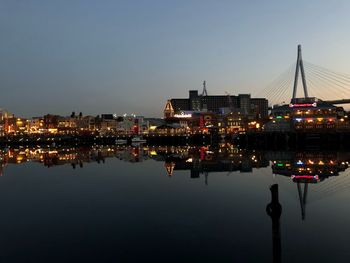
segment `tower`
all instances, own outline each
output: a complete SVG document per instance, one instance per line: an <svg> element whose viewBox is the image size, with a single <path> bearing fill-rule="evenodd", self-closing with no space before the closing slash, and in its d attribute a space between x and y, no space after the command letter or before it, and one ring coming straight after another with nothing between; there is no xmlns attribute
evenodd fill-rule
<svg viewBox="0 0 350 263"><path fill-rule="evenodd" d="M308 93L305 76L304 68L302 58L301 45L298 45L297 59L296 66L294 84L293 90L292 103L296 97L298 81L299 69L300 69L302 81L304 92L304 97L307 98L308 98Z"/></svg>
<svg viewBox="0 0 350 263"><path fill-rule="evenodd" d="M208 96L207 90L206 87L206 82L204 79L203 84L203 90L201 96Z"/></svg>
<svg viewBox="0 0 350 263"><path fill-rule="evenodd" d="M201 96L201 110L203 111L207 111L207 101L206 96L208 96L207 90L206 87L206 82L204 79L203 84L203 90Z"/></svg>

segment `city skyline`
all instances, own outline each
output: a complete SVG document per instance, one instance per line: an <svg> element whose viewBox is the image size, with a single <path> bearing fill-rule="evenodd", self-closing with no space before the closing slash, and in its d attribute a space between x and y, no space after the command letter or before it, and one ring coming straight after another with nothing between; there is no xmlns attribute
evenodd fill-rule
<svg viewBox="0 0 350 263"><path fill-rule="evenodd" d="M107 1L101 4L91 1L62 1L48 4L38 1L17 2L13 1L1 1L0 8L2 43L0 47L0 76L3 93L0 106L20 116L28 117L50 113L69 115L72 111L95 115L99 113L132 113L148 116L161 116L165 101L170 98L184 97L190 89L202 90L202 81L206 79L208 94L225 94L225 90L232 94L245 93L257 94L295 61L295 49L297 44L303 44L305 60L344 73L349 73L350 54L346 51L350 40L344 33L350 23L348 16L350 4L345 1L336 1L336 4L323 1L291 1L287 4L274 1L245 3L241 1L235 3L227 2L216 3L209 1L158 1L133 3L121 1Z"/></svg>

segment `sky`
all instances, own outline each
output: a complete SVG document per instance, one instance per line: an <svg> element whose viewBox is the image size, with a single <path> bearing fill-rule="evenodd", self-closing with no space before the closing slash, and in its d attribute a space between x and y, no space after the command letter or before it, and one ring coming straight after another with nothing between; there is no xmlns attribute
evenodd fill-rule
<svg viewBox="0 0 350 263"><path fill-rule="evenodd" d="M208 93L212 95L245 93L258 94L296 60L297 45L302 44L304 59L318 65L350 75L350 1L295 0L291 1L255 1L155 0L98 1L82 0L39 1L33 0L0 0L0 85L1 89L0 106L19 116L30 117L48 113L68 115L73 111L94 115L105 113L133 113L146 116L161 116L166 100L170 98L187 98L189 89L202 89L202 81L206 80Z"/></svg>

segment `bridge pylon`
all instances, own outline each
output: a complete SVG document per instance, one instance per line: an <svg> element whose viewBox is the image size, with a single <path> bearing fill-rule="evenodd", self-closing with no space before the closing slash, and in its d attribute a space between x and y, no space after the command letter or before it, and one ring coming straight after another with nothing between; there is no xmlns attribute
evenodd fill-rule
<svg viewBox="0 0 350 263"><path fill-rule="evenodd" d="M307 86L306 82L304 69L303 62L302 58L301 45L298 45L297 60L296 65L295 76L294 80L293 93L292 99L293 101L296 97L298 81L299 71L300 69L302 81L304 93L304 97L307 98L308 98L308 93Z"/></svg>

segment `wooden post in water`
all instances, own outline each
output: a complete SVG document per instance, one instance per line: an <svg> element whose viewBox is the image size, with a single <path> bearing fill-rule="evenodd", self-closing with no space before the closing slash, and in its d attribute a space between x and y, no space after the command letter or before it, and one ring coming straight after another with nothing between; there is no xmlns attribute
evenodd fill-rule
<svg viewBox="0 0 350 263"><path fill-rule="evenodd" d="M267 205L266 210L267 213L270 217L272 221L272 230L273 252L273 262L276 263L281 262L281 244L280 223L280 218L282 211L282 207L279 202L278 191L278 184L275 184L270 187L271 195L271 202Z"/></svg>

